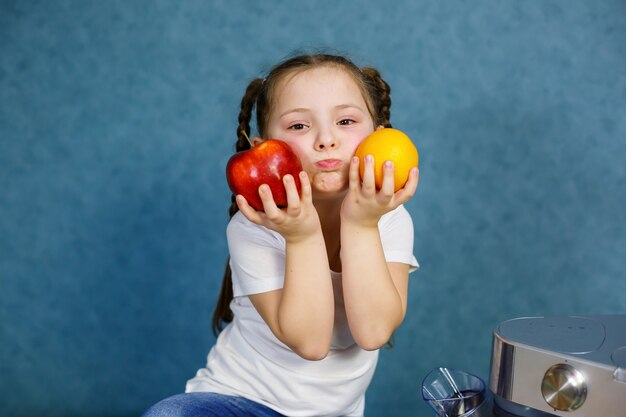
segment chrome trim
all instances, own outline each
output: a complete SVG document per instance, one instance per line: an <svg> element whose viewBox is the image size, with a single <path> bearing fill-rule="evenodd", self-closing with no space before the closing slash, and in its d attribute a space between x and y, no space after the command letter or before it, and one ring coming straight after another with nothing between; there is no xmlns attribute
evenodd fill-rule
<svg viewBox="0 0 626 417"><path fill-rule="evenodd" d="M489 386L491 392L500 397L508 400L512 400L512 393L514 372L515 346L508 343L497 334L497 331L494 331L493 338L491 367L490 371Z"/></svg>

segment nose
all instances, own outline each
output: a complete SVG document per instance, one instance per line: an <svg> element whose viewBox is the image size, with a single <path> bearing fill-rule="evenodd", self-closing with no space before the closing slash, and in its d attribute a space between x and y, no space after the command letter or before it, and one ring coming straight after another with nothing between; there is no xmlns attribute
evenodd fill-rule
<svg viewBox="0 0 626 417"><path fill-rule="evenodd" d="M314 146L317 151L323 151L336 148L339 146L339 142L331 132L327 131L323 132L320 132L317 137Z"/></svg>

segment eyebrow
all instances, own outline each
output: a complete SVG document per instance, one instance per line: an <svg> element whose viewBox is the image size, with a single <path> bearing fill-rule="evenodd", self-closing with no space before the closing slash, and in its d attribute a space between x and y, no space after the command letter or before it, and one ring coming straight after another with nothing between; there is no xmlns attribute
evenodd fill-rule
<svg viewBox="0 0 626 417"><path fill-rule="evenodd" d="M294 108L296 109L291 109L286 111L279 116L281 118L291 113L296 113L307 112L310 110L306 108Z"/></svg>
<svg viewBox="0 0 626 417"><path fill-rule="evenodd" d="M338 110L342 110L348 108L353 108L358 110L363 113L367 113L361 107L355 104L348 103L335 106L334 109ZM279 116L281 118L291 113L305 112L309 112L310 110L311 109L301 107L288 110L283 113Z"/></svg>
<svg viewBox="0 0 626 417"><path fill-rule="evenodd" d="M353 104L347 103L349 104L344 104L336 106L335 108L339 110L341 110L347 108L354 108L360 111L365 113L365 110L363 109L359 106L355 104Z"/></svg>

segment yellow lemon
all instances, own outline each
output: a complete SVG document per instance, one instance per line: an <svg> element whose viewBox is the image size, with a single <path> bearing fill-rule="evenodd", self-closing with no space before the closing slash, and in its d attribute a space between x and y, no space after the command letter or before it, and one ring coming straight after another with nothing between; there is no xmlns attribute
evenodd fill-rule
<svg viewBox="0 0 626 417"><path fill-rule="evenodd" d="M388 160L393 162L394 166L394 192L399 190L406 184L411 168L418 166L418 152L415 146L411 140L406 134L399 130L391 128L383 128L375 131L364 139L357 148L355 154L361 160L359 165L361 178L363 180L364 168L364 157L369 154L373 156L375 167L374 171L376 188L381 189L383 178L383 164Z"/></svg>

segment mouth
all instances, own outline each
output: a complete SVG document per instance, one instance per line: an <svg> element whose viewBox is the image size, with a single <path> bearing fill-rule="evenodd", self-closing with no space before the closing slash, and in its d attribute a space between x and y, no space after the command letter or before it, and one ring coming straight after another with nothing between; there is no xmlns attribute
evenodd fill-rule
<svg viewBox="0 0 626 417"><path fill-rule="evenodd" d="M339 159L325 159L317 162L315 164L316 167L322 170L329 170L327 171L335 170L339 168L343 165L343 161Z"/></svg>

